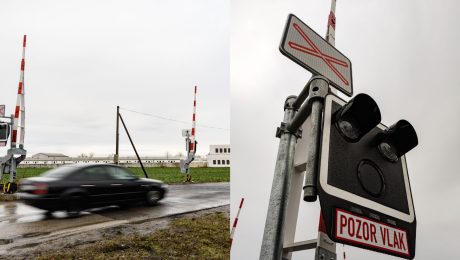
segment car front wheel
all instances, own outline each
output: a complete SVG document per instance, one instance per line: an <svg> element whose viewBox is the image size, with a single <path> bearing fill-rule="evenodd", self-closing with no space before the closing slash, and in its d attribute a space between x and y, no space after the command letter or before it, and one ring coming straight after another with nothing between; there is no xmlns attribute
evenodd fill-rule
<svg viewBox="0 0 460 260"><path fill-rule="evenodd" d="M157 190L152 190L148 192L147 193L146 200L147 204L151 206L156 205L161 198L161 192Z"/></svg>

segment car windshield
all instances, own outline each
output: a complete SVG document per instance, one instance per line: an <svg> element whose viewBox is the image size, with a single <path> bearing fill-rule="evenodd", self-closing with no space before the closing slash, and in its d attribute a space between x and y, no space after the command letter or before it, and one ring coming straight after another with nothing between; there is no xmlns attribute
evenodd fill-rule
<svg viewBox="0 0 460 260"><path fill-rule="evenodd" d="M61 179L65 177L69 174L75 170L75 167L67 166L60 166L62 167L55 168L45 172L40 176L45 177L52 178Z"/></svg>
<svg viewBox="0 0 460 260"><path fill-rule="evenodd" d="M132 180L137 179L137 177L127 170L123 168L115 167L110 167L110 171L109 172L111 176L113 179L124 180Z"/></svg>

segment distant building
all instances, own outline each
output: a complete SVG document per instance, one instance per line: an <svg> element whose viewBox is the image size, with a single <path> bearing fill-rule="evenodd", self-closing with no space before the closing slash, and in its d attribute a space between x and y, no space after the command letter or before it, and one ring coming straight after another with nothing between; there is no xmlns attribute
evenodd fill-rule
<svg viewBox="0 0 460 260"><path fill-rule="evenodd" d="M37 168L53 168L62 165L80 163L98 163L102 164L113 163L113 156L101 157L72 157L59 153L38 153L30 157L26 158L18 167ZM209 152L206 157L196 156L194 161L192 162L191 167L230 167L230 145L210 145ZM183 159L179 156L145 156L141 158L142 162L145 167L179 167L180 159ZM139 160L135 157L122 157L119 158L119 164L128 167L139 167Z"/></svg>
<svg viewBox="0 0 460 260"><path fill-rule="evenodd" d="M53 168L62 165L80 163L91 163L110 164L114 162L113 157L70 157L60 154L62 156L47 156L42 153L38 156L33 156L25 159L18 167L37 168ZM141 158L142 162L145 167L179 167L180 157L178 156L146 156ZM119 164L128 167L139 167L139 162L137 157L122 157L119 158ZM199 157L191 164L191 167L203 167L207 164L206 160ZM52 155L58 155L57 153Z"/></svg>
<svg viewBox="0 0 460 260"><path fill-rule="evenodd" d="M68 158L70 157L63 154L59 153L38 153L34 155L30 158L39 159L63 159Z"/></svg>
<svg viewBox="0 0 460 260"><path fill-rule="evenodd" d="M206 157L208 167L230 167L230 146L229 144L227 145L210 145L209 152L209 153Z"/></svg>

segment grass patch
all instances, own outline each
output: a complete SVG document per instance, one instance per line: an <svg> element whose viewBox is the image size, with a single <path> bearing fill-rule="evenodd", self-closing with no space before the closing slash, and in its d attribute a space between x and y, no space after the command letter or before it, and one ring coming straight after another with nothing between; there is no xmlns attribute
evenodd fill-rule
<svg viewBox="0 0 460 260"><path fill-rule="evenodd" d="M4 194L0 193L0 201L15 201L17 200L17 196L14 194Z"/></svg>
<svg viewBox="0 0 460 260"><path fill-rule="evenodd" d="M191 168L190 172L192 176L192 180L196 183L217 182L230 182L230 168L226 167L227 168ZM150 178L158 179L170 184L175 183L182 183L185 178L185 174L180 173L180 168L154 168L146 168L147 173ZM143 172L141 168L130 168L135 174L141 177L145 177Z"/></svg>
<svg viewBox="0 0 460 260"><path fill-rule="evenodd" d="M118 236L108 240L99 241L84 248L68 248L57 251L42 254L35 259L40 260L63 259L230 259L229 236L229 218L223 213L219 212L209 214L194 218L188 217L177 219L172 222L168 228L159 230L149 235L144 235Z"/></svg>
<svg viewBox="0 0 460 260"><path fill-rule="evenodd" d="M192 175L192 179L195 183L218 182L230 182L230 167L212 168L202 167L204 168L191 168L190 171ZM149 177L155 179L161 180L169 184L181 183L185 180L185 175L181 173L179 168L175 167L147 167L146 170ZM18 168L17 173L17 179L19 180L25 178L37 176L49 169L50 168ZM145 177L141 168L139 167L128 168L139 177ZM10 175L4 175L2 179L2 183L8 181Z"/></svg>

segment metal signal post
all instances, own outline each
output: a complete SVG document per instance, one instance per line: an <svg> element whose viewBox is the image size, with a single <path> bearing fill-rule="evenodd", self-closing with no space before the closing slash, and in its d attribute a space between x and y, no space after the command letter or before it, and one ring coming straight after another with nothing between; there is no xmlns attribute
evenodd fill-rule
<svg viewBox="0 0 460 260"><path fill-rule="evenodd" d="M286 156L282 154L286 146L280 141L277 163L270 201L260 259L290 259L293 251L303 250L316 248L315 260L325 256L323 248L332 252L326 254L335 258L335 245L319 227L318 238L298 243L294 243L295 232L299 207L299 200L302 190L302 181L305 175L304 200L310 202L317 200L317 189L316 185L319 167L319 150L321 133L322 117L325 96L330 92L335 94L336 90L329 87L329 79L322 77L313 77L294 101L293 106L295 117L289 118L288 133L303 132L304 137L297 136L291 147L286 147L292 150L292 154ZM349 74L350 82L344 81L348 84L341 90L351 97L353 91L351 83L351 62L337 50L329 48L327 44L323 44L319 35L315 38L314 32L310 34L310 38L303 30L309 29L306 25L302 28L297 22L301 24L301 20L295 21L296 17L289 16L285 31L279 50L285 55L307 69L315 75L324 75L324 69L311 67L312 61L303 59L299 54L320 57L336 75ZM331 0L331 8L328 20L328 26L326 36L326 41L331 46L335 46L335 12L336 0ZM309 48L288 39L292 37L289 26L293 26L306 42ZM272 209L278 202L283 204L278 210L278 219L274 222L269 220ZM280 173L278 167L285 159L290 166ZM339 72L331 62L343 66L347 69ZM285 194L280 196L276 194L277 187L282 187ZM296 146L301 146L302 153L295 156L294 153ZM296 165L295 161L299 155L303 157L301 165ZM284 175L285 182L279 182L279 174ZM278 225L274 233L270 231L274 224ZM300 143L296 144L297 138L300 138ZM286 105L285 107L285 123L286 121ZM325 55L326 51L332 54ZM269 249L271 243L273 250ZM303 106L300 105L307 99ZM332 246L327 246L329 241ZM295 19L293 25L291 19ZM321 43L325 47L319 47ZM286 230L284 228L286 218ZM335 87L339 86L332 82Z"/></svg>
<svg viewBox="0 0 460 260"><path fill-rule="evenodd" d="M303 188L303 197L305 201L316 201L317 197L317 190L316 185L318 173L318 164L319 148L319 137L321 134L321 129L320 118L308 118L301 127L305 136L295 146L300 149L294 160L294 168L292 174L292 184L289 191L290 195L288 202L286 217L286 223L283 259L290 259L293 251L312 249L316 248L316 252L315 259L318 259L324 252L329 251L326 255L335 257L335 243L329 239L326 233L321 231L321 225L318 229L318 238L306 241L298 242L294 242L300 199ZM335 14L336 4L336 0L331 0L331 6L327 25L326 40L331 46L335 46L335 35L336 19ZM312 107L313 110L323 111L323 103L317 101ZM298 97L306 96L309 89L305 88ZM337 90L333 88L329 88L330 93L336 94ZM321 113L315 112L311 114L321 117ZM304 179L305 183L303 187L301 183ZM295 107L301 106L296 102ZM320 224L323 218L320 215ZM350 95L352 91L346 94Z"/></svg>
<svg viewBox="0 0 460 260"><path fill-rule="evenodd" d="M316 121L314 125L321 125L322 104L326 96L329 92L329 84L327 79L321 76L317 76L312 78L298 97L294 96L289 96L286 100L284 108L284 119L277 131L276 135L280 140L275 170L265 227L262 244L260 259L267 260L278 260L282 258L283 254L283 245L284 227L287 208L290 194L291 179L294 169L293 165L294 159L295 146L297 139L301 137L300 127L308 117ZM311 132L307 138L310 139L318 139L311 142L319 144L319 135L315 133ZM317 156L312 156L311 166L314 170L318 168L318 163ZM306 148L311 151L312 155L318 152L318 147L311 146ZM298 111L294 104L298 105ZM307 97L304 93L309 93Z"/></svg>

